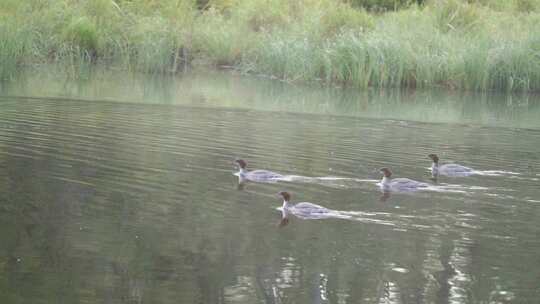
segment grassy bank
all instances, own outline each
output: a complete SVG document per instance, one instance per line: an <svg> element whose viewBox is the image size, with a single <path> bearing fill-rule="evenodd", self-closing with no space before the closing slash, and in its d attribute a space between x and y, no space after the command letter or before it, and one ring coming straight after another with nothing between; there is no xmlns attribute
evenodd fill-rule
<svg viewBox="0 0 540 304"><path fill-rule="evenodd" d="M247 72L268 75L291 82L312 81L359 87L426 87L439 86L469 90L540 91L540 0L479 0L473 3L459 0L424 1L396 1L353 0L340 2L336 0L217 0L208 2L185 0L21 0L2 0L0 4L0 78L11 78L22 67L54 62L74 68L84 65L99 63L126 69L163 73L176 72L192 65L232 66ZM368 7L372 11L365 11L362 6Z"/></svg>

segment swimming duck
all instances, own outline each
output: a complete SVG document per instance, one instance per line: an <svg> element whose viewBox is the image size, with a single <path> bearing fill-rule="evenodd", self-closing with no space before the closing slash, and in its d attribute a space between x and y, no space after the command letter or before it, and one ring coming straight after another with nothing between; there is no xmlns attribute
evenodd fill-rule
<svg viewBox="0 0 540 304"><path fill-rule="evenodd" d="M383 175L383 177L379 185L383 191L395 191L402 192L415 191L430 186L426 183L420 182L410 179L406 178L397 178L391 179L392 173L389 168L381 168L380 171Z"/></svg>
<svg viewBox="0 0 540 304"><path fill-rule="evenodd" d="M281 179L283 179L283 175L271 171L263 170L259 170L247 171L247 162L241 159L235 161L239 168L239 172L236 173L242 183L247 180L257 182L275 182Z"/></svg>
<svg viewBox="0 0 540 304"><path fill-rule="evenodd" d="M472 175L476 173L476 171L468 167L463 166L456 164L449 164L439 165L439 157L435 154L429 154L428 156L432 161L431 172L432 170L432 175L435 179L439 175L454 177L461 177L468 176Z"/></svg>
<svg viewBox="0 0 540 304"><path fill-rule="evenodd" d="M319 205L314 204L307 202L302 202L295 204L290 203L290 193L283 191L277 194L283 199L283 203L282 207L277 209L282 211L284 219L290 214L292 214L302 219L317 219L328 218L328 215L332 213L332 210L326 208Z"/></svg>

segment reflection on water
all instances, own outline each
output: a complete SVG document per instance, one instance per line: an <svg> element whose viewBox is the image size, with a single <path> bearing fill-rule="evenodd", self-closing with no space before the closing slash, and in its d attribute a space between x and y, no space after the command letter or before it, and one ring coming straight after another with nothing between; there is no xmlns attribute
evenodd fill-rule
<svg viewBox="0 0 540 304"><path fill-rule="evenodd" d="M538 299L540 212L538 182L540 163L540 132L537 125L538 105L530 101L500 105L489 98L475 104L455 96L437 97L428 92L406 97L386 95L355 96L330 90L305 89L220 74L146 83L143 76L120 78L104 74L103 78L89 78L78 83L25 78L2 89L7 95L65 95L89 98L99 96L99 102L51 98L0 97L0 298L7 303L363 303L533 303ZM276 192L287 190L303 200L319 203L343 217L318 220L290 219L289 225L279 228ZM440 191L393 193L383 202L380 198L378 167L392 166L399 175L428 183ZM514 174L476 175L463 178L440 177L435 184L426 168L426 154L437 152L447 160L480 170L495 170ZM269 168L292 178L274 183L248 183L241 192L230 161L239 156L248 158L255 168ZM425 121L457 121L461 124L432 124ZM424 122L401 121L408 118ZM317 115L326 112L342 115ZM513 128L486 126L494 124ZM481 124L470 124L478 118Z"/></svg>
<svg viewBox="0 0 540 304"><path fill-rule="evenodd" d="M409 121L465 124L540 129L540 99L538 95L516 95L484 94L442 91L420 91L378 90L362 91L355 89L331 88L321 88L317 86L296 86L251 76L239 76L230 72L198 71L174 77L165 75L133 74L96 68L82 71L75 77L56 67L46 67L38 70L29 71L15 81L8 83L0 83L0 95L9 96L72 98L91 100L104 100L151 104L178 104L199 107L248 109L263 111L282 111L307 114L328 114L370 118L386 118L389 123L407 127Z"/></svg>

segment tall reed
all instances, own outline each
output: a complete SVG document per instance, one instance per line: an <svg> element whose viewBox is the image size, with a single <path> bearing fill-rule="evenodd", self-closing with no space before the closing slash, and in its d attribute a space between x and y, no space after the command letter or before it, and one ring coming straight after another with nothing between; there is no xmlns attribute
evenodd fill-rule
<svg viewBox="0 0 540 304"><path fill-rule="evenodd" d="M127 1L123 0L5 0L0 3L0 78L10 78L22 67L48 62L57 62L73 67L98 63L147 72L175 73L190 65L209 64L219 66L232 66L247 72L264 74L290 82L317 81L332 85L361 87L427 87L440 86L454 89L477 90L540 91L540 0L477 0L403 1L391 10L368 12L356 5L365 5L373 10L377 3L387 5L389 1L285 0L164 0L160 1L138 0Z"/></svg>

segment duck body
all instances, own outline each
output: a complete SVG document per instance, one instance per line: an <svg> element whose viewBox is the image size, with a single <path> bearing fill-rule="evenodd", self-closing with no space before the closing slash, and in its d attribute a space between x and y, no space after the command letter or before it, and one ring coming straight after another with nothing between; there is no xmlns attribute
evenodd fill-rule
<svg viewBox="0 0 540 304"><path fill-rule="evenodd" d="M421 182L406 178L391 178L392 172L387 168L383 168L380 170L384 175L379 185L383 191L388 191L407 192L421 190L421 189L429 187L429 184Z"/></svg>
<svg viewBox="0 0 540 304"><path fill-rule="evenodd" d="M381 188L384 190L401 191L405 192L406 191L413 191L430 186L426 183L421 182L406 178L397 178L385 180L384 177L380 184Z"/></svg>
<svg viewBox="0 0 540 304"><path fill-rule="evenodd" d="M439 175L447 176L452 177L463 177L473 175L477 173L477 171L471 168L457 164L446 164L440 165L438 155L434 154L427 155L432 161L431 169L433 178Z"/></svg>
<svg viewBox="0 0 540 304"><path fill-rule="evenodd" d="M331 211L328 209L319 205L307 202L301 202L296 204L292 204L287 201L284 201L283 206L279 209L286 214L292 214L297 217L303 219L313 219L326 218Z"/></svg>
<svg viewBox="0 0 540 304"><path fill-rule="evenodd" d="M251 171L243 170L241 169L239 173L238 171L238 176L246 180L257 182L273 182L278 180L283 179L283 175L280 174L275 172L264 170L255 170Z"/></svg>
<svg viewBox="0 0 540 304"><path fill-rule="evenodd" d="M332 217L332 210L319 205L307 202L302 202L294 204L290 203L290 194L287 192L280 192L279 194L283 200L283 206L277 209L283 212L282 213L283 218L287 218L291 214L301 219L323 219Z"/></svg>
<svg viewBox="0 0 540 304"><path fill-rule="evenodd" d="M440 175L452 177L458 177L469 176L475 174L475 170L471 168L467 167L457 164L449 164L439 165L434 163L431 168L432 172L432 175Z"/></svg>
<svg viewBox="0 0 540 304"><path fill-rule="evenodd" d="M239 182L251 181L256 182L275 182L284 178L284 176L278 173L266 170L258 170L248 171L246 167L247 167L247 163L243 160L235 160L240 170L236 174L239 178Z"/></svg>

